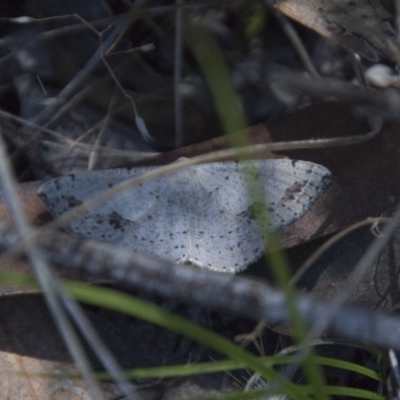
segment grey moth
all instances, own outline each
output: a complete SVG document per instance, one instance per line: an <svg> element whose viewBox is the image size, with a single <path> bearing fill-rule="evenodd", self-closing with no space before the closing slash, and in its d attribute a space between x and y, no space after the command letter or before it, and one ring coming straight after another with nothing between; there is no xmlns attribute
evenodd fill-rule
<svg viewBox="0 0 400 400"><path fill-rule="evenodd" d="M254 216L249 188L253 182L261 187L269 213L271 229L278 230L302 217L329 184L332 175L325 167L311 162L278 159L241 162L217 162L192 166L146 182L119 193L96 208L89 209L82 215L70 221L64 229L80 236L114 242L157 257L179 263L188 263L213 270L234 273L242 270L260 257L265 249L264 240ZM136 167L129 169L119 169L95 171L68 175L50 180L39 189L38 193L55 218L63 213L121 182L141 175L157 167ZM246 163L251 163L251 170L255 171L257 180L242 173Z"/></svg>

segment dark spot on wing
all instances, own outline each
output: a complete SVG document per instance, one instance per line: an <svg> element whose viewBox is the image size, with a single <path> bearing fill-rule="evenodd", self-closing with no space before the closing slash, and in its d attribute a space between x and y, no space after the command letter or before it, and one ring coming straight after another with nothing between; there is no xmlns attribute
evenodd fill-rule
<svg viewBox="0 0 400 400"><path fill-rule="evenodd" d="M297 181L292 185L286 189L285 193L282 199L283 204L287 201L292 201L296 200L298 193L300 193L303 189L307 182L303 181Z"/></svg>
<svg viewBox="0 0 400 400"><path fill-rule="evenodd" d="M108 221L110 225L113 229L122 230L126 227L125 226L129 224L129 221L125 220L120 214L116 212L113 212L109 214Z"/></svg>
<svg viewBox="0 0 400 400"><path fill-rule="evenodd" d="M73 196L66 196L65 199L67 201L68 205L69 208L73 208L78 206L82 204L82 201L81 201L77 199Z"/></svg>

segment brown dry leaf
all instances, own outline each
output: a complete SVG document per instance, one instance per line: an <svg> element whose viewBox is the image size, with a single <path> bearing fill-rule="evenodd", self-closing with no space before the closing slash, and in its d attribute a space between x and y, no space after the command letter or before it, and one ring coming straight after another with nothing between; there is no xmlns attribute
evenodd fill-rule
<svg viewBox="0 0 400 400"><path fill-rule="evenodd" d="M400 202L400 171L397 167L399 159L400 138L398 134L399 122L385 123L382 130L374 139L357 145L328 148L288 151L284 153L291 158L310 161L322 164L330 170L334 178L331 185L304 217L280 232L281 245L285 248L340 230L354 223L369 217L376 217L393 208ZM352 114L352 110L344 103L331 102L315 105L292 113L291 117L269 122L268 127L274 141L285 141L297 139L324 138L353 135L366 133L369 129L365 121L356 119Z"/></svg>
<svg viewBox="0 0 400 400"><path fill-rule="evenodd" d="M185 157L189 158L204 154L229 148L232 141L232 137L224 136L218 136L216 138L201 142L192 144L166 152L149 159L127 165L123 165L123 167L131 166L158 165L165 165L174 162L181 157ZM237 135L238 138L244 134L251 144L263 144L272 142L271 136L265 125L261 123L248 127L245 132L243 131L239 131L231 135ZM261 159L284 158L285 157L267 150L258 156Z"/></svg>
<svg viewBox="0 0 400 400"><path fill-rule="evenodd" d="M389 21L394 17L384 9L380 3L367 0L277 0L275 5L282 13L328 38L372 61L378 61L381 56L400 64L400 45L395 32Z"/></svg>
<svg viewBox="0 0 400 400"><path fill-rule="evenodd" d="M25 216L30 223L38 226L42 225L51 219L46 206L36 194L36 192L43 182L39 181L24 183L18 185L17 190L18 195L25 212ZM0 197L0 221L10 223L13 221L5 202Z"/></svg>

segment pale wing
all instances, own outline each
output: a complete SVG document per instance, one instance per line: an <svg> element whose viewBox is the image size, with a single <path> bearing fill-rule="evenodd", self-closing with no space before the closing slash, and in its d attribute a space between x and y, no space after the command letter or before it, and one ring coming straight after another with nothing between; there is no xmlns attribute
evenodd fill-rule
<svg viewBox="0 0 400 400"><path fill-rule="evenodd" d="M88 209L82 216L75 218L69 222L67 229L84 236L105 239L118 242L125 233L127 221L134 221L147 212L159 199L159 194L165 185L162 177L126 190L117 194L97 207ZM134 178L154 169L152 166L143 168L121 169L87 172L79 174L73 174L53 179L46 183L39 189L38 194L46 204L54 216L58 216L90 199L95 197L110 188L123 181Z"/></svg>
<svg viewBox="0 0 400 400"><path fill-rule="evenodd" d="M206 193L210 195L214 202L218 203L220 207L235 216L241 215L248 211L250 206L250 202L248 192L248 187L242 173L239 168L239 164L234 162L219 162L217 163L202 164L191 168L191 174L195 177Z"/></svg>
<svg viewBox="0 0 400 400"><path fill-rule="evenodd" d="M243 218L228 212L225 207L221 207L220 203L215 201L212 194L205 192L203 188L199 185L197 199L195 207L189 215L191 228L190 233L191 247L189 257L189 261L196 265L210 269L225 272L235 273L246 268L247 266L260 257L264 249L264 245L257 226L254 222L247 218Z"/></svg>
<svg viewBox="0 0 400 400"><path fill-rule="evenodd" d="M293 222L302 216L326 188L330 180L330 173L326 168L310 162L280 159L278 160L262 160L239 163L228 162L200 165L196 173L201 184L208 193L212 194L213 199L229 212L235 215L251 218L254 214L251 208L251 204L249 188L254 188L254 184L261 185L265 200L268 207L272 226L277 229Z"/></svg>
<svg viewBox="0 0 400 400"><path fill-rule="evenodd" d="M328 169L320 165L311 162L281 159L283 160L274 160L256 161L256 167L260 173L260 180L263 184L265 196L268 201L269 213L270 219L273 227L278 229L292 223L303 216L306 212L325 190L331 181L331 175Z"/></svg>
<svg viewBox="0 0 400 400"><path fill-rule="evenodd" d="M263 243L257 228L253 222L233 215L213 201L212 195L204 191L190 170L178 175L172 175L168 177L168 184L161 194L162 200L158 202L135 222L129 224L126 236L122 239L122 243L140 251L153 254L179 263L189 262L198 266L214 270L234 273L243 269L261 255L263 251ZM181 179L186 174L186 179Z"/></svg>
<svg viewBox="0 0 400 400"><path fill-rule="evenodd" d="M236 272L244 268L259 257L263 250L263 243L253 219L248 192L248 185L242 172L243 165L232 162L201 165L180 171L126 190L101 206L88 210L84 216L77 218L69 224L69 229L83 236L109 240L176 262L190 262L199 266L221 271ZM330 178L329 172L323 167L311 163L286 160L251 161L251 165L258 179L249 178L249 182L258 182L269 201L272 222L275 228L291 223L305 212L325 188ZM53 180L43 186L39 193L56 217L62 213L124 180L140 175L154 168L136 168L131 170L114 170L77 174Z"/></svg>
<svg viewBox="0 0 400 400"><path fill-rule="evenodd" d="M181 175L175 173L165 177L168 183L164 186L164 190L160 191L160 201L157 202L136 220L130 224L126 235L123 239L121 243L142 252L149 253L168 260L182 263L187 261L190 245L189 222L188 215L191 197L188 193L190 193L190 189L181 183L177 177Z"/></svg>

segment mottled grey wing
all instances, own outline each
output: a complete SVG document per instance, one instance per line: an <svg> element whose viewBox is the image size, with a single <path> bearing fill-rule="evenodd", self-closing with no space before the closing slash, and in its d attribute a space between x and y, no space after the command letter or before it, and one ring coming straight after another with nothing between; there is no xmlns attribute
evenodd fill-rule
<svg viewBox="0 0 400 400"><path fill-rule="evenodd" d="M125 236L128 223L137 219L144 214L158 201L160 191L162 191L165 184L163 178L158 178L126 190L117 194L97 207L89 209L82 215L73 219L67 224L66 228L71 231L82 236L103 239L118 242ZM38 193L50 210L53 216L57 217L114 186L123 181L134 178L154 169L154 167L142 167L144 168L120 169L88 172L77 174L73 174L53 179L41 186Z"/></svg>
<svg viewBox="0 0 400 400"><path fill-rule="evenodd" d="M306 161L286 160L271 160L270 166L260 160L256 162L257 166L260 169L261 181L269 183L264 188L265 195L268 201L270 218L273 226L278 229L292 223L301 218L326 189L331 180L331 174L328 169L318 164Z"/></svg>
<svg viewBox="0 0 400 400"><path fill-rule="evenodd" d="M232 162L207 164L193 167L149 181L120 193L100 206L89 210L82 216L75 219L67 225L70 230L83 236L108 240L176 262L189 262L199 266L220 271L235 272L243 269L260 256L263 250L263 241L252 217L247 182L241 170L250 165L258 176L257 180L269 201L271 219L275 228L288 224L301 217L325 188L331 176L325 168L315 164L300 161L280 160L263 160L239 164ZM154 169L154 167L117 170L99 171L72 175L52 180L41 187L39 194L56 217L124 180L132 178Z"/></svg>
<svg viewBox="0 0 400 400"><path fill-rule="evenodd" d="M250 195L248 190L255 184L261 185L269 211L269 215L273 228L277 229L292 223L304 214L327 187L331 178L330 172L323 166L311 162L280 159L278 160L261 160L238 163L232 162L224 162L200 165L196 172L200 183L209 194L228 212L238 216L252 216ZM245 174L245 171L250 171L250 175Z"/></svg>
<svg viewBox="0 0 400 400"><path fill-rule="evenodd" d="M205 191L195 178L191 170L168 176L168 184L160 194L162 200L157 203L137 220L129 225L129 229L122 243L132 246L139 251L149 253L180 263L188 262L199 266L214 270L234 273L243 269L259 257L263 251L263 243L256 225L248 219L235 216L228 212L212 199L211 195Z"/></svg>

